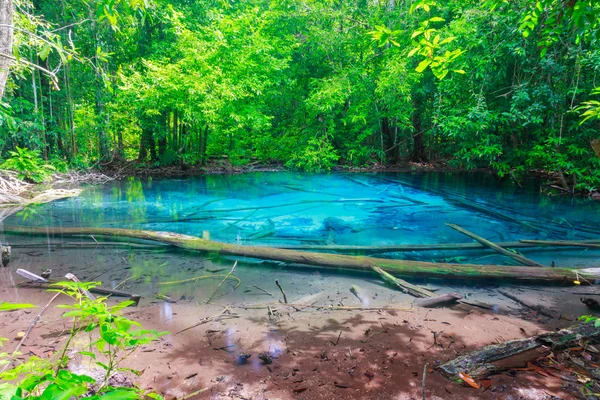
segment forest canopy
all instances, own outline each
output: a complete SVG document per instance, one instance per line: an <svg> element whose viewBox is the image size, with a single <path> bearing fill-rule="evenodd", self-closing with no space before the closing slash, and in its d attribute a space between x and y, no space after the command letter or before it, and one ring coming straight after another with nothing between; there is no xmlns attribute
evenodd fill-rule
<svg viewBox="0 0 600 400"><path fill-rule="evenodd" d="M592 0L539 1L347 0L93 0L0 0L0 9L13 8L12 21L0 23L0 47L9 30L13 33L11 46L0 51L0 70L10 63L10 73L0 104L0 159L7 159L19 148L28 148L53 164L67 169L101 165L128 160L145 166L204 165L209 157L226 156L233 164L276 161L296 170L323 171L338 165L361 167L405 161L424 162L442 159L459 168L489 168L517 179L528 170L539 169L558 173L564 186L590 191L600 186L600 84L597 80L600 67L600 4Z"/></svg>

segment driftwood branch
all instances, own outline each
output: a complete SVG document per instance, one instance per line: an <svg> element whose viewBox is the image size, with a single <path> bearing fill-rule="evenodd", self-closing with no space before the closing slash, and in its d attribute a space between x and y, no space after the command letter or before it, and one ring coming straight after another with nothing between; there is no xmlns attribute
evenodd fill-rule
<svg viewBox="0 0 600 400"><path fill-rule="evenodd" d="M534 261L520 255L507 250L495 244L488 240L454 224L446 223L446 225L455 230L472 238L482 244L488 247L501 254L509 257L524 265L531 266L540 267L544 267L544 266Z"/></svg>
<svg viewBox="0 0 600 400"><path fill-rule="evenodd" d="M414 285L404 280L395 277L378 267L374 266L371 268L380 275L384 281L406 293L410 294L416 297L428 298L429 297L433 297L436 295L434 293L426 289L416 285Z"/></svg>
<svg viewBox="0 0 600 400"><path fill-rule="evenodd" d="M438 296L417 300L414 304L420 307L434 307L454 303L463 298L462 294L455 292L450 293Z"/></svg>

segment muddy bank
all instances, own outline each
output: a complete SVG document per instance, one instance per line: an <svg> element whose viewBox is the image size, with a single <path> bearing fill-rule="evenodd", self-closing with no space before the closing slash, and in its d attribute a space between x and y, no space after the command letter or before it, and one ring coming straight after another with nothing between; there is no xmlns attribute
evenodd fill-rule
<svg viewBox="0 0 600 400"><path fill-rule="evenodd" d="M548 288L508 288L522 298L550 308L557 313L558 318L549 318L522 307L492 290L477 292L476 298L497 303L493 311L462 305L446 308L429 309L414 307L412 297L394 291L376 282L365 282L347 278L359 284L368 302L368 310L338 310L330 307L366 307L348 290L341 290L347 283L331 277L316 280L296 277L294 285L283 271L277 274L285 288L290 302L310 307L281 305L281 296L270 282L245 280L237 291L218 296L214 304L205 304L213 291L205 287L194 294L180 294L180 288L163 291L177 302L171 303L157 300L150 295L145 296L140 307L127 309L126 316L141 322L146 328L172 332L159 341L144 347L127 360L124 366L143 371L140 377L130 377L142 387L155 390L169 399L179 399L202 390L191 398L204 399L422 399L423 368L427 371L425 389L426 399L526 399L577 398L579 383L548 374L544 376L533 371L513 371L491 377L489 388L474 389L462 383L444 378L434 369L437 365L483 346L520 338L570 325L577 316L587 311L572 289ZM64 345L70 325L68 320L61 318L61 310L52 307L43 316L22 348L24 354L50 358ZM39 289L15 288L20 279L5 268L0 277L0 297L4 300L45 304L52 294ZM36 309L0 314L0 335L12 340L3 349L10 352L17 343L12 339L25 329L36 314ZM89 371L90 365L73 352L71 367L74 371ZM271 294L248 293L256 284L268 290ZM130 281L121 289L136 292L140 285ZM592 296L598 296L597 287L576 289ZM76 343L81 349L90 338L83 335ZM238 361L241 353L251 355L245 364Z"/></svg>

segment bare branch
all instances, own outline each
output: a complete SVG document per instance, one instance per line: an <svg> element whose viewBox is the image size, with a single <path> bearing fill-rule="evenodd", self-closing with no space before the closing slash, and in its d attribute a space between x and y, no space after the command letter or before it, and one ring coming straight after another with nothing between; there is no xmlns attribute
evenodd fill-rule
<svg viewBox="0 0 600 400"><path fill-rule="evenodd" d="M58 79L55 73L43 67L36 64L23 59L18 59L10 55L6 54L0 53L0 57L3 57L15 62L23 64L38 70L44 73L50 77L52 83L55 90L60 90L59 83Z"/></svg>

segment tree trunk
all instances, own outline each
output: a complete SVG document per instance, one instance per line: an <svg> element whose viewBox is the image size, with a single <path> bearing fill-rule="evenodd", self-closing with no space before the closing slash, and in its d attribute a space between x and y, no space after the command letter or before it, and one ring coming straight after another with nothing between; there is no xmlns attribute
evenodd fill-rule
<svg viewBox="0 0 600 400"><path fill-rule="evenodd" d="M398 147L395 142L394 130L389 118L385 117L381 119L381 133L383 138L385 149L384 149L388 163L395 164L399 161L397 155L400 154L396 151Z"/></svg>
<svg viewBox="0 0 600 400"><path fill-rule="evenodd" d="M600 276L599 269L579 269L577 275L574 270L563 268L536 268L512 266L465 264L436 263L407 260L385 259L357 256L307 252L259 246L250 246L217 242L187 235L170 232L93 227L73 228L44 228L4 226L4 232L40 235L98 235L135 238L160 242L184 249L224 255L285 262L293 265L300 264L337 269L341 268L368 271L372 271L372 267L378 267L385 271L407 277L430 277L446 279L461 279L488 280L504 282L537 283L555 283L570 284L579 277L582 284L592 282Z"/></svg>
<svg viewBox="0 0 600 400"><path fill-rule="evenodd" d="M422 113L420 95L413 95L413 109L412 122L414 131L413 142L413 151L411 157L411 161L418 162L427 162L428 160L426 155L426 151L424 141L422 130Z"/></svg>
<svg viewBox="0 0 600 400"><path fill-rule="evenodd" d="M174 150L179 148L179 144L178 131L179 133L178 127L179 129L178 122L178 112L176 108L173 112L172 123L172 134L173 146Z"/></svg>
<svg viewBox="0 0 600 400"><path fill-rule="evenodd" d="M154 147L152 135L152 131L147 127L142 127L142 132L140 140L140 146L138 156L138 162L143 162L147 159L149 151L152 151L153 147Z"/></svg>
<svg viewBox="0 0 600 400"><path fill-rule="evenodd" d="M204 130L200 129L201 134L200 145L200 165L203 166L206 164L206 158L207 144L209 129L208 125L207 125Z"/></svg>
<svg viewBox="0 0 600 400"><path fill-rule="evenodd" d="M13 20L13 4L12 0L0 0L0 53L8 56L12 56L13 29L12 30ZM11 58L0 56L0 100L2 99L9 73Z"/></svg>

